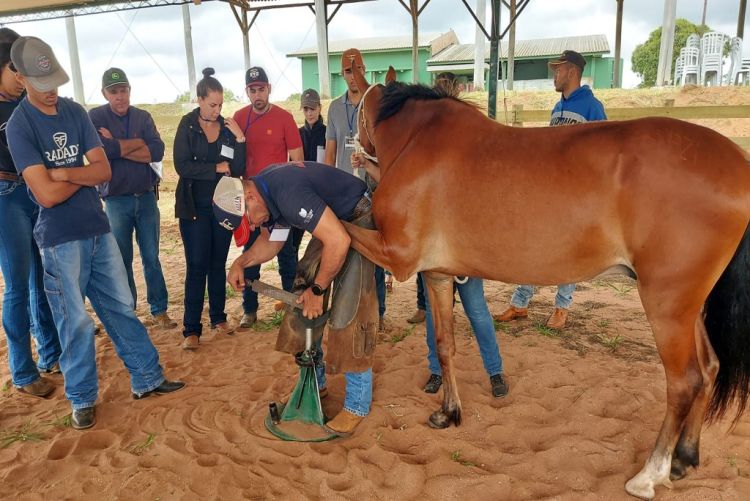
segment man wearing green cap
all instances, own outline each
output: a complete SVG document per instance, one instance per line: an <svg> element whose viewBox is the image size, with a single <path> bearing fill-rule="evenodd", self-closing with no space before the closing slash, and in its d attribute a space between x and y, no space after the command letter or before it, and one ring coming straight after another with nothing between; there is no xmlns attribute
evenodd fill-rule
<svg viewBox="0 0 750 501"><path fill-rule="evenodd" d="M117 68L108 68L102 76L102 93L108 104L92 109L89 115L99 135L112 170L112 180L98 186L99 192L106 203L105 210L124 262L134 305L137 305L137 293L132 269L133 255L133 233L135 233L143 264L147 295L154 326L164 328L173 328L178 325L167 315L168 295L159 258L160 215L157 202L159 175L151 163L161 163L165 147L149 113L130 105L130 85L124 70Z"/></svg>

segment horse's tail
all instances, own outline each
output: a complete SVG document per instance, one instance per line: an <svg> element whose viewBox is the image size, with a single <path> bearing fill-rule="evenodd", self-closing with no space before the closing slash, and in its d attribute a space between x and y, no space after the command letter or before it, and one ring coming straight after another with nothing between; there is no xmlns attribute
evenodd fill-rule
<svg viewBox="0 0 750 501"><path fill-rule="evenodd" d="M713 421L723 416L731 405L736 402L738 410L734 420L735 424L746 407L750 393L750 225L749 225L732 259L709 295L705 304L705 324L710 342L719 360L719 369L706 415L706 421Z"/></svg>

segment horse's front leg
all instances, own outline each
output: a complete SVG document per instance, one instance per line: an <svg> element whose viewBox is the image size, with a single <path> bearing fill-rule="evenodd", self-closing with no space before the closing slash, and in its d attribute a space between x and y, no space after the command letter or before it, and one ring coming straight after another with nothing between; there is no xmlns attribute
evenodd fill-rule
<svg viewBox="0 0 750 501"><path fill-rule="evenodd" d="M452 422L459 426L461 422L461 405L458 393L453 364L453 357L455 353L455 343L453 331L453 277L435 272L422 272L429 299L436 337L437 350L442 372L444 398L442 408L436 411L430 416L428 424L435 428L447 428Z"/></svg>

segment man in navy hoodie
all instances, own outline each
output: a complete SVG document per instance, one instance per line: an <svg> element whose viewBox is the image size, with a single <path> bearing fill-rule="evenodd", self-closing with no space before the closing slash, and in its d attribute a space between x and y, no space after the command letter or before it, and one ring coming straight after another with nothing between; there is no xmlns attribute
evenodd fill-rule
<svg viewBox="0 0 750 501"><path fill-rule="evenodd" d="M581 80L586 62L584 58L580 53L570 50L565 50L557 60L551 61L549 65L554 77L555 90L562 94L551 114L550 126L567 125L607 119L602 103L596 99L588 85L581 85ZM513 294L509 308L499 315L495 315L495 320L505 322L528 316L528 305L534 294L534 288L530 285L520 285ZM575 284L563 284L558 286L555 302L555 310L549 318L546 325L550 328L559 330L565 326Z"/></svg>

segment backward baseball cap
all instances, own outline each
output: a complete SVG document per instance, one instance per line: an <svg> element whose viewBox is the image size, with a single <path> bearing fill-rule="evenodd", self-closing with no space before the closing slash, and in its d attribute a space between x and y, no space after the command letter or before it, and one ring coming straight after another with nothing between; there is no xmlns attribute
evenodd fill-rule
<svg viewBox="0 0 750 501"><path fill-rule="evenodd" d="M236 230L240 225L245 214L245 202L243 185L240 179L227 176L223 176L218 183L215 189L213 197L213 209L214 215L217 221L221 226L230 231Z"/></svg>
<svg viewBox="0 0 750 501"><path fill-rule="evenodd" d="M124 71L118 68L113 67L106 70L103 75L102 80L102 90L103 90L116 85L130 85L126 75Z"/></svg>
<svg viewBox="0 0 750 501"><path fill-rule="evenodd" d="M49 45L37 37L24 36L18 38L11 47L11 61L19 73L26 78L31 85L39 92L48 92L58 88L69 81L69 77L56 58L52 49Z"/></svg>

